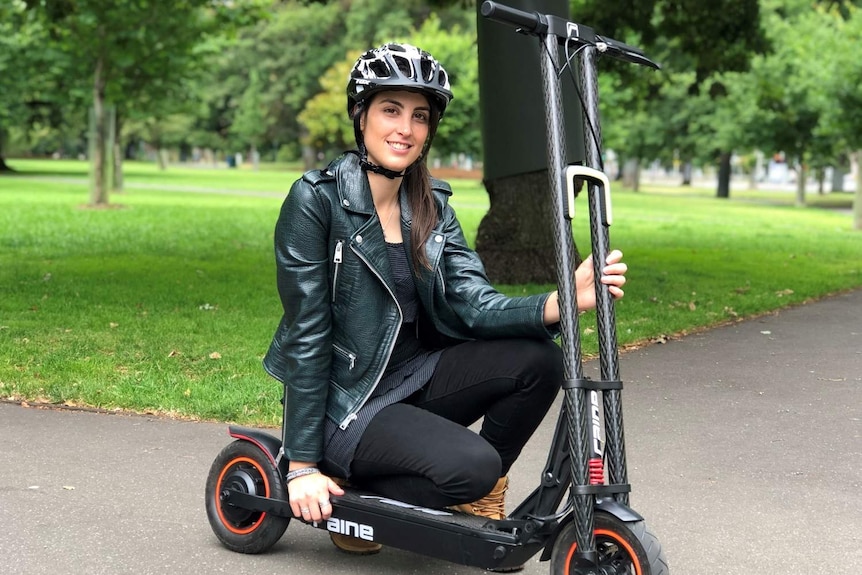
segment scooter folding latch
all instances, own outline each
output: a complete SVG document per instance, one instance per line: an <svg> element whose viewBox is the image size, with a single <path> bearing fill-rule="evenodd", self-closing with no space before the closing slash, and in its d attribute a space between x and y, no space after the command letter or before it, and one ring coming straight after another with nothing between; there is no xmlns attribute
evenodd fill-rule
<svg viewBox="0 0 862 575"><path fill-rule="evenodd" d="M592 391L600 391L623 390L623 382L616 380L607 380L597 381L587 378L580 379L567 379L563 381L562 389L584 389Z"/></svg>
<svg viewBox="0 0 862 575"><path fill-rule="evenodd" d="M612 225L612 213L610 195L610 181L606 174L599 170L585 166L579 165L568 165L566 168L565 178L566 182L566 216L569 220L573 220L575 216L575 195L576 187L575 182L577 178L585 180L592 184L600 186L602 190L602 205L599 209L602 223L606 226Z"/></svg>

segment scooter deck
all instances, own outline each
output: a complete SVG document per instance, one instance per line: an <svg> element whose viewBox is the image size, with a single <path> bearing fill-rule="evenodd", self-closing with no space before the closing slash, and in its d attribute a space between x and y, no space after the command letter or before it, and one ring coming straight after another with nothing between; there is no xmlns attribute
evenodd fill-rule
<svg viewBox="0 0 862 575"><path fill-rule="evenodd" d="M510 520L497 521L449 510L425 508L409 504L346 486L344 496L332 496L333 512L329 520L320 522L303 522L314 527L382 544L388 546L460 564L484 568L503 568L519 566L540 551L547 539L530 536L533 526L524 521ZM243 508L293 517L286 501L263 498L231 490L228 499L230 504Z"/></svg>
<svg viewBox="0 0 862 575"><path fill-rule="evenodd" d="M417 506L348 487L343 496L333 498L333 516L321 527L337 533L373 540L383 544L461 564L487 568L513 567L522 564L541 549L543 543L528 536L524 521L498 521L445 509L433 509Z"/></svg>

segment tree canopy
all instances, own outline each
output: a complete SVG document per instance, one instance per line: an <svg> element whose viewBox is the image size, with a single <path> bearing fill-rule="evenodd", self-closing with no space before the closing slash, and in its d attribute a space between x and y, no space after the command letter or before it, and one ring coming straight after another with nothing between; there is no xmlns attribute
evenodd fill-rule
<svg viewBox="0 0 862 575"><path fill-rule="evenodd" d="M170 147L185 155L193 148L210 148L216 157L255 149L266 159L317 162L317 156L352 146L352 127L344 121L343 84L350 63L358 52L388 40L410 41L432 52L450 71L456 96L440 128L433 152L441 163L462 154L481 161L480 106L477 82L476 2L453 0L339 0L333 3L308 0L179 0L166 6L153 0L14 0L0 4L0 170L4 153L87 154L88 109L115 105L120 139L131 156ZM860 65L855 57L862 19L859 0L747 0L707 3L690 0L626 0L610 3L593 0L570 0L571 18L607 35L641 47L664 66L659 74L636 74L631 68L601 61L602 109L606 147L630 162L658 161L669 167L692 165L714 166L734 155L783 153L799 169L844 165L860 147Z"/></svg>

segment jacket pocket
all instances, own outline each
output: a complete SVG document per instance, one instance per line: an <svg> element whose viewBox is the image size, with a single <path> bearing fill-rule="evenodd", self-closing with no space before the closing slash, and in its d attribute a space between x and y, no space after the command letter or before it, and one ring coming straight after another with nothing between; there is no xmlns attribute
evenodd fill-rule
<svg viewBox="0 0 862 575"><path fill-rule="evenodd" d="M333 348L336 353L348 362L348 371L352 371L355 366L357 356L353 353L333 343Z"/></svg>

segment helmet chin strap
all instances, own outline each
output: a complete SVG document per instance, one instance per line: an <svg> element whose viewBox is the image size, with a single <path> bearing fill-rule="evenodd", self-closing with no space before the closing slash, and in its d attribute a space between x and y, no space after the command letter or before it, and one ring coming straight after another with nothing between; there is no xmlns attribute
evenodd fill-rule
<svg viewBox="0 0 862 575"><path fill-rule="evenodd" d="M408 173L413 166L412 165L402 172L398 172L372 163L367 160L367 152L363 143L359 148L359 161L361 169L382 175L389 179L394 179L402 177Z"/></svg>

